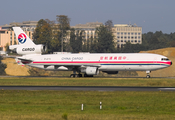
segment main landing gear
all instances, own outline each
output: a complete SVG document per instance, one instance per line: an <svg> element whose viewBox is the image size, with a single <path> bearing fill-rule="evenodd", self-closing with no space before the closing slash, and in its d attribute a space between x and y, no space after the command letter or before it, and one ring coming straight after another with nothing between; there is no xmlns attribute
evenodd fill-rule
<svg viewBox="0 0 175 120"><path fill-rule="evenodd" d="M76 77L82 77L82 74L71 74L70 76L71 78ZM90 75L84 74L84 77L93 77L93 75Z"/></svg>
<svg viewBox="0 0 175 120"><path fill-rule="evenodd" d="M74 77L82 77L82 74L78 73L80 74L76 74L76 70L74 68L73 72L74 73L69 76L73 78Z"/></svg>
<svg viewBox="0 0 175 120"><path fill-rule="evenodd" d="M71 78L80 77L82 77L82 74L79 74L82 72L77 68L73 68L72 71L73 69L73 74L70 75ZM93 75L88 75L85 73L84 72L84 77L93 77ZM78 72L78 74L75 73Z"/></svg>
<svg viewBox="0 0 175 120"><path fill-rule="evenodd" d="M82 73L81 75L79 70L78 72L76 69L73 69L73 74L70 75L71 78L78 77L82 77ZM93 75L87 75L85 72L84 77L93 77ZM79 74L76 74L77 71Z"/></svg>
<svg viewBox="0 0 175 120"><path fill-rule="evenodd" d="M73 78L74 77L82 77L82 74L72 74L69 76Z"/></svg>
<svg viewBox="0 0 175 120"><path fill-rule="evenodd" d="M150 78L150 75L151 71L146 71L147 75L146 78Z"/></svg>

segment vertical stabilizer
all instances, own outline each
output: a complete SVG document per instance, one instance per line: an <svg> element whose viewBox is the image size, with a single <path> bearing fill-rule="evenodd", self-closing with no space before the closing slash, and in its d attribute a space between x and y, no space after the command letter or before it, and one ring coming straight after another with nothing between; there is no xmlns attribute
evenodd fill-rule
<svg viewBox="0 0 175 120"><path fill-rule="evenodd" d="M28 46L35 45L33 42L26 34L20 27L13 27L13 29L15 33L19 43L19 45L23 45Z"/></svg>

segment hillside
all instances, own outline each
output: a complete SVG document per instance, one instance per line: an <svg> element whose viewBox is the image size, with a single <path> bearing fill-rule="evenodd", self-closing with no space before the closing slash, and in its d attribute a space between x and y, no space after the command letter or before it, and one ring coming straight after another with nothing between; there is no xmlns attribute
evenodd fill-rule
<svg viewBox="0 0 175 120"><path fill-rule="evenodd" d="M15 60L16 59L10 58L5 58L1 61L7 65L7 69L6 67L5 71L7 75L16 76L28 76L29 75L28 70L29 69L25 66L18 65Z"/></svg>
<svg viewBox="0 0 175 120"><path fill-rule="evenodd" d="M167 48L154 50L148 51L142 51L139 53L153 53L163 55L169 58L173 63L173 65L167 68L155 71L152 71L150 75L152 76L150 77L174 77L175 75L175 47L170 47L172 48ZM18 76L27 76L29 75L28 70L30 69L26 66L22 66L17 64L13 58L5 58L2 62L7 64L7 66L6 71L5 69L7 75ZM48 73L42 73L42 75L48 74L47 75L47 76L51 75L64 76L68 76L73 72L64 72L66 71L60 72L61 71L57 72L54 72L56 73L52 72L46 71ZM144 71L138 71L137 73L139 77L144 77L146 76L146 72ZM119 76L120 76L120 75L116 75ZM118 73L120 74L120 72ZM100 75L102 75L101 73Z"/></svg>
<svg viewBox="0 0 175 120"><path fill-rule="evenodd" d="M139 53L153 53L163 55L169 58L172 62L173 63L172 66L169 67L164 69L153 71L152 71L150 75L153 77L174 77L175 75L175 70L174 72L175 68L175 47L170 47L172 48L166 48L154 50L146 51L142 51ZM147 76L146 75L146 72L144 71L142 72L138 71L137 74L138 72L138 76L143 77Z"/></svg>

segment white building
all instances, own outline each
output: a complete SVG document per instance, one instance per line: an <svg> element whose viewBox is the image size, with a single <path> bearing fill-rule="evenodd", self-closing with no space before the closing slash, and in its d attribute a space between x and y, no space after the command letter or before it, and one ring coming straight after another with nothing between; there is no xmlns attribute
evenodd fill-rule
<svg viewBox="0 0 175 120"><path fill-rule="evenodd" d="M125 42L130 42L132 44L142 44L142 27L138 27L136 24L132 25L124 24L115 24L113 28L112 27L112 31L115 37L115 42L117 45L117 47L120 47L124 45L125 44L127 43Z"/></svg>

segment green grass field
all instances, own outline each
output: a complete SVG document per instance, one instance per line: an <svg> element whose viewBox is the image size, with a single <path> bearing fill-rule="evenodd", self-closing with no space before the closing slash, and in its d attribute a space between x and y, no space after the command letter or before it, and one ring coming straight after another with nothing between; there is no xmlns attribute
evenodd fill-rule
<svg viewBox="0 0 175 120"><path fill-rule="evenodd" d="M38 90L34 91L20 90L0 90L0 120L51 120L143 120L141 119L150 120L175 120L175 92L160 91L158 92L150 92L116 91L112 92L102 91L60 91L44 90L42 91ZM145 79L147 78L48 78L50 77L42 78L15 78L17 77L12 78L0 77L0 86L11 85L22 85L61 86L148 86L152 86L175 87L175 79L157 78ZM100 100L102 103L102 110L99 109L99 104ZM81 111L81 104L84 104L84 111Z"/></svg>
<svg viewBox="0 0 175 120"><path fill-rule="evenodd" d="M41 78L31 78L25 77L21 78L11 77L1 77L0 80L0 85L19 85L23 86L24 85L45 86L147 86L151 87L151 86L170 87L175 87L175 77L174 79L164 78L149 78L151 79L144 78L53 78L49 77Z"/></svg>
<svg viewBox="0 0 175 120"><path fill-rule="evenodd" d="M23 119L30 120L28 119L41 120L55 120L67 119L70 120L110 120L121 119L126 120L126 119L130 120L141 119L151 119L149 120L156 119L158 120L163 119L175 119L175 93L173 92L113 92L107 92L89 91L83 92L85 91L28 91L6 90L0 90L0 119L5 120L10 120L17 119L15 120ZM102 110L99 109L99 104L100 100L102 103ZM82 102L84 105L84 111L81 111L81 106Z"/></svg>

